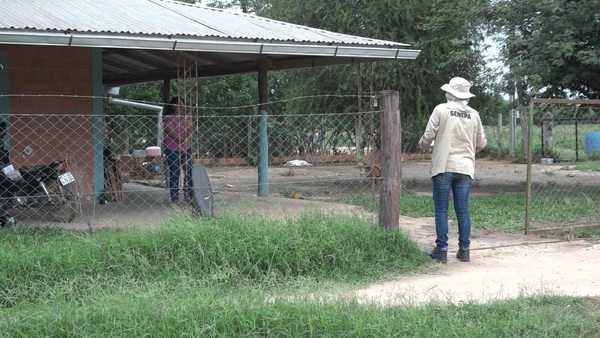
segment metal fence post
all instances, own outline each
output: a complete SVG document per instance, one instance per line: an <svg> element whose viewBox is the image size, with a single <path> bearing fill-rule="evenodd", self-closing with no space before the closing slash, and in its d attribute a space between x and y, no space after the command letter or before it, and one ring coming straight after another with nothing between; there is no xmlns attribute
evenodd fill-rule
<svg viewBox="0 0 600 338"><path fill-rule="evenodd" d="M269 196L268 160L269 156L268 131L268 122L269 114L267 100L268 102L268 95L267 72L268 62L265 60L261 60L258 74L259 80L259 105L258 128L259 145L258 166L258 196Z"/></svg>

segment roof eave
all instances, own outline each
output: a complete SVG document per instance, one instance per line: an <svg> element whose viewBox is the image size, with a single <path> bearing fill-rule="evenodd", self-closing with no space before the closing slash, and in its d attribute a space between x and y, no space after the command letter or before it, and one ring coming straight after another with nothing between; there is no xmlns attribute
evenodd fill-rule
<svg viewBox="0 0 600 338"><path fill-rule="evenodd" d="M85 47L164 50L179 51L194 51L224 53L234 53L272 55L304 55L332 57L366 58L383 60L406 59L411 60L416 58L421 50L406 49L407 45L401 44L394 46L364 45L350 45L326 43L321 44L315 43L299 43L295 44L258 41L235 41L220 39L203 39L183 37L152 37L133 35L111 34L94 34L49 32L0 31L0 43L11 44L39 45Z"/></svg>

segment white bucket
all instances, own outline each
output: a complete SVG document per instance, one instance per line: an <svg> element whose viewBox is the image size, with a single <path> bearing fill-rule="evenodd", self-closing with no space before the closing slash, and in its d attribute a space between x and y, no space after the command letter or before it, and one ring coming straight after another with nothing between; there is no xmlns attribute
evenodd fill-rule
<svg viewBox="0 0 600 338"><path fill-rule="evenodd" d="M161 148L156 146L146 147L146 156L159 157L161 156Z"/></svg>

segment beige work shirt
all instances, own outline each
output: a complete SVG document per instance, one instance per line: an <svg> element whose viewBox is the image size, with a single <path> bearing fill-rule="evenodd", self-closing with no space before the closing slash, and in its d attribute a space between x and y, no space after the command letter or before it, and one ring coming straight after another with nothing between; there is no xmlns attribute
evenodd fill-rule
<svg viewBox="0 0 600 338"><path fill-rule="evenodd" d="M461 102L450 102L439 104L434 110L430 117L425 131L418 144L421 149L428 150L434 140L435 144L432 154L430 173L431 177L446 172L453 172L468 175L474 178L476 152L484 148L487 142L479 113L474 109Z"/></svg>

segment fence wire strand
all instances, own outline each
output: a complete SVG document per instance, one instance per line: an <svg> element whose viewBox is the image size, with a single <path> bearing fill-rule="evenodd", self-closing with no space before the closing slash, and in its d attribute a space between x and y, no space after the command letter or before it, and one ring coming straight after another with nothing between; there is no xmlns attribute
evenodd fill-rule
<svg viewBox="0 0 600 338"><path fill-rule="evenodd" d="M3 148L10 156L10 163L17 169L63 160L70 162L68 170L74 174L79 195L78 208L80 215L76 221L91 226L117 226L131 223L150 224L170 216L189 211L186 205L171 206L165 175L167 170L163 156L155 157L143 156L148 146L162 146L159 114L145 111L121 113L106 102L106 97L62 95L2 95L0 99L9 99L11 109L19 112L0 116L8 124ZM324 95L292 98L268 103L274 106L295 101L296 111L279 114L274 108L267 119L269 196L288 200L299 199L322 208L330 202L362 205L377 200L380 176L379 134L381 110L324 113L311 104L323 99L373 99L373 94L360 95ZM600 196L600 105L538 104L535 108L530 142L533 150L531 180L531 225L534 230L556 228L565 229L577 226L599 226L600 218L596 211ZM283 216L288 214L283 205L279 209L273 200L257 198L259 146L257 105L229 107L201 107L189 105L195 128L192 146L194 162L207 168L216 210L234 209L274 210ZM81 114L63 114L59 102L64 99L89 102L91 98L105 101L103 114L95 115L86 108L81 108ZM506 154L508 147L507 125L500 121L499 125L487 125L488 147L498 147L489 154ZM36 223L47 222L47 210L35 209L30 210L18 209L9 211L20 221ZM419 169L403 185L430 184L427 170ZM419 135L425 126L414 126L415 130L403 129L404 134ZM407 160L428 161L427 154L419 153L415 158L405 154ZM519 126L517 148L522 149L522 134ZM569 212L559 211L558 205L568 205ZM41 104L45 99L54 99L48 107ZM404 150L409 152L410 144L403 144ZM160 106L162 103L137 101ZM9 197L2 195L1 200L5 203Z"/></svg>

